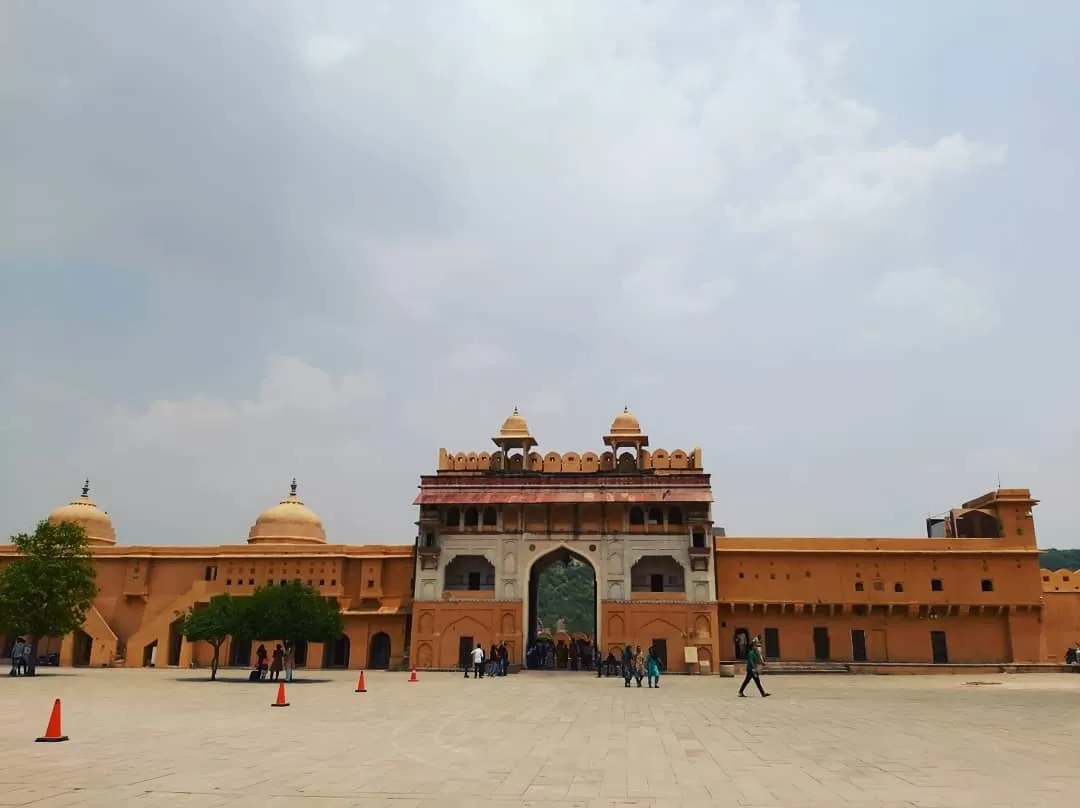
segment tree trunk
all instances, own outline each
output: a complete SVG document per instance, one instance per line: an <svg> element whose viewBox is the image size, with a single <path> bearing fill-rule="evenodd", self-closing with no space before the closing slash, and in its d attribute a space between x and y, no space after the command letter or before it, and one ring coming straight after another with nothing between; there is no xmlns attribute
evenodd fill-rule
<svg viewBox="0 0 1080 808"><path fill-rule="evenodd" d="M215 681L219 666L219 658L221 646L221 643L212 643L213 654L211 664L211 681Z"/></svg>

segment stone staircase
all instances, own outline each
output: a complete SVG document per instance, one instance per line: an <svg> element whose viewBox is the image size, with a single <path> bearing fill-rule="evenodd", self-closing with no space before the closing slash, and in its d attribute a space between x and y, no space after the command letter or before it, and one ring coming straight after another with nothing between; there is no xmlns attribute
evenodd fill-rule
<svg viewBox="0 0 1080 808"><path fill-rule="evenodd" d="M143 650L157 639L159 660L163 658L169 635L169 627L177 618L177 613L184 613L197 603L209 600L210 595L207 581L197 581L186 593L176 598L143 624L138 631L129 638L125 644L125 666L136 667L143 665ZM160 660L159 665L164 667Z"/></svg>

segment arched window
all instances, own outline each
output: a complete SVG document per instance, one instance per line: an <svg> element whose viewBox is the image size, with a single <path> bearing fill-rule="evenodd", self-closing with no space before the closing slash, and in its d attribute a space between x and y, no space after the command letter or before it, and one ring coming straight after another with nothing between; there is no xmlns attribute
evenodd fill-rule
<svg viewBox="0 0 1080 808"><path fill-rule="evenodd" d="M478 510L474 507L465 508L464 515L464 527L476 527L479 523L479 515Z"/></svg>
<svg viewBox="0 0 1080 808"><path fill-rule="evenodd" d="M680 507L674 506L669 508L668 513L668 525L683 525L683 513Z"/></svg>
<svg viewBox="0 0 1080 808"><path fill-rule="evenodd" d="M484 526L497 526L497 513L495 508L489 506L484 509L482 522Z"/></svg>
<svg viewBox="0 0 1080 808"><path fill-rule="evenodd" d="M458 508L454 507L448 507L444 514L445 525L448 527L458 527L460 523L460 513Z"/></svg>
<svg viewBox="0 0 1080 808"><path fill-rule="evenodd" d="M648 524L653 525L663 525L663 510L659 507L651 507L648 512Z"/></svg>
<svg viewBox="0 0 1080 808"><path fill-rule="evenodd" d="M644 525L645 521L644 511L639 506L633 506L629 512L629 525Z"/></svg>

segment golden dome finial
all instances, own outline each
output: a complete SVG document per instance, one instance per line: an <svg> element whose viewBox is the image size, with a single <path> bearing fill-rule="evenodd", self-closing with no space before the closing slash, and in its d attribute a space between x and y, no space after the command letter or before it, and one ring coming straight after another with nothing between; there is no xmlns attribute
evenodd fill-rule
<svg viewBox="0 0 1080 808"><path fill-rule="evenodd" d="M297 496L297 481L295 477L293 477L290 486L290 490L291 496Z"/></svg>
<svg viewBox="0 0 1080 808"><path fill-rule="evenodd" d="M84 497L88 497L90 486L90 482L88 476L84 481L84 485L82 489L81 496Z"/></svg>

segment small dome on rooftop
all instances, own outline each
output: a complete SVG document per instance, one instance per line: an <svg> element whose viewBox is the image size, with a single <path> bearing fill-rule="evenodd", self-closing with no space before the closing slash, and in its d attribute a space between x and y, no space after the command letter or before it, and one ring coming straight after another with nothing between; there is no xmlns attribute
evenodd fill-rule
<svg viewBox="0 0 1080 808"><path fill-rule="evenodd" d="M499 437L506 438L523 438L530 437L529 428L525 419L519 413L518 409L515 407L512 414L505 420L499 432Z"/></svg>
<svg viewBox="0 0 1080 808"><path fill-rule="evenodd" d="M640 435L641 431L640 424L636 416L631 413L628 408L624 408L624 411L617 416L612 423L610 431L611 435L621 436Z"/></svg>

